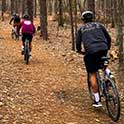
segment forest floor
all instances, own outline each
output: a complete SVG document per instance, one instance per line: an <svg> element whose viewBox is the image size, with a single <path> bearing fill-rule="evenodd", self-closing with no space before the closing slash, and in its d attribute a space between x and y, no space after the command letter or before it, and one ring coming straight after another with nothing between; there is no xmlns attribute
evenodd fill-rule
<svg viewBox="0 0 124 124"><path fill-rule="evenodd" d="M21 54L21 39L18 41L13 40L10 35L11 27L8 23L8 21L3 21L5 22L0 22L0 124L124 124L123 84L121 83L117 83L119 89L119 93L121 98L121 102L122 106L120 120L115 123L109 118L107 114L104 106L100 109L96 109L92 107L90 99L88 95L88 91L86 79L86 73L84 65L82 56L78 54L71 50L71 32L69 27L59 29L58 36L57 33L57 26L56 22L50 21L48 26L49 32L49 41L44 41L39 37L39 33L36 33L33 40L32 58L30 60L29 65L27 65L23 62L23 58ZM117 60L111 63L110 67L118 80L117 69L117 64L118 66ZM112 36L115 35L113 30Z"/></svg>

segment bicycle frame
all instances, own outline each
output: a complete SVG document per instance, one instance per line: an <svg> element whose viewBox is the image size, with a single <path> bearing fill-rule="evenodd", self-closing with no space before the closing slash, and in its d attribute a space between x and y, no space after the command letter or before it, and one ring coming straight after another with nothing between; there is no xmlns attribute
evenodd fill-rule
<svg viewBox="0 0 124 124"><path fill-rule="evenodd" d="M103 95L106 102L106 105L108 113L108 114L111 118L112 120L116 122L117 121L119 120L120 114L120 100L116 86L115 80L107 75L105 74L105 70L108 66L108 59L109 58L105 57L104 56L102 65L101 70L100 68L96 74L97 81L98 87L98 91L100 95L100 100ZM94 102L94 97L90 81L88 81L88 85L90 97Z"/></svg>
<svg viewBox="0 0 124 124"><path fill-rule="evenodd" d="M12 28L12 39L18 40L19 37L17 31L17 26L13 27Z"/></svg>
<svg viewBox="0 0 124 124"><path fill-rule="evenodd" d="M116 84L115 79L110 77L110 76L105 74L105 70L108 66L108 59L107 57L105 61L103 58L104 61L102 71L103 71L103 75L100 75L100 74L99 70L97 75L98 82L99 92L99 94L101 90L103 95L104 95L106 103L107 110L109 115L113 121L118 121L120 116L120 100L116 86Z"/></svg>
<svg viewBox="0 0 124 124"><path fill-rule="evenodd" d="M103 72L98 71L97 74L97 81L98 87L98 91L101 97L102 95L103 94L106 98L107 96L106 87L107 89L105 82L107 79L105 78L107 78L104 74L104 70L101 71ZM101 72L102 74L103 75L100 74Z"/></svg>

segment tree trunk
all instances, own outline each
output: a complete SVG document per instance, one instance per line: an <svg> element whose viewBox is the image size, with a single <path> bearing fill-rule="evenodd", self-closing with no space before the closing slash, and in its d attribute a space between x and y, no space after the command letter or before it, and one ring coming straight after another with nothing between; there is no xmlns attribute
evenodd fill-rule
<svg viewBox="0 0 124 124"><path fill-rule="evenodd" d="M91 11L95 14L95 0L87 0L87 9Z"/></svg>
<svg viewBox="0 0 124 124"><path fill-rule="evenodd" d="M4 21L4 13L6 10L6 0L2 0L2 12L1 13L2 21Z"/></svg>
<svg viewBox="0 0 124 124"><path fill-rule="evenodd" d="M33 0L26 0L26 13L28 13L30 17L30 18L33 22Z"/></svg>
<svg viewBox="0 0 124 124"><path fill-rule="evenodd" d="M124 63L124 61L123 58L124 60L123 56L124 52L123 54L123 27L122 29L123 26L122 21L122 17L120 8L122 8L122 4L121 6L122 1L121 0L115 1L117 0L114 0L114 5L116 6L114 14L115 19L114 17L115 21L116 33L117 34L116 39L116 44L119 45L119 67L122 67Z"/></svg>
<svg viewBox="0 0 124 124"><path fill-rule="evenodd" d="M72 2L73 1L69 0L69 6L70 12L69 10L70 14L71 25L71 29L72 41L72 50L75 50L75 44L74 33L74 29L73 20L72 7Z"/></svg>
<svg viewBox="0 0 124 124"><path fill-rule="evenodd" d="M50 2L47 2L48 14L51 15L52 15L53 10L52 5L53 1L51 0L48 1Z"/></svg>
<svg viewBox="0 0 124 124"><path fill-rule="evenodd" d="M122 23L118 25L117 24L118 35L119 49L119 67L122 67L123 65L123 34Z"/></svg>
<svg viewBox="0 0 124 124"><path fill-rule="evenodd" d="M75 9L74 13L75 15L75 32L77 32L77 2L78 1L74 0L74 3L75 7L74 5Z"/></svg>
<svg viewBox="0 0 124 124"><path fill-rule="evenodd" d="M114 4L113 0L111 0L111 15L112 13L111 18L111 27L114 28L115 27L114 16L114 11L115 7L114 9Z"/></svg>
<svg viewBox="0 0 124 124"><path fill-rule="evenodd" d="M25 7L26 9L25 4L24 0L22 0L22 16L23 16L25 12Z"/></svg>
<svg viewBox="0 0 124 124"><path fill-rule="evenodd" d="M36 17L37 11L37 0L34 0L34 17Z"/></svg>
<svg viewBox="0 0 124 124"><path fill-rule="evenodd" d="M57 15L58 11L58 0L54 0L54 4L53 2L54 6L54 14Z"/></svg>
<svg viewBox="0 0 124 124"><path fill-rule="evenodd" d="M20 11L20 6L21 0L16 0L15 3L15 9L16 13L18 13L19 15Z"/></svg>
<svg viewBox="0 0 124 124"><path fill-rule="evenodd" d="M14 0L11 0L11 14L13 14L14 10Z"/></svg>
<svg viewBox="0 0 124 124"><path fill-rule="evenodd" d="M59 0L59 12L58 25L63 27L64 22L63 17L63 10L62 12L63 5L62 0Z"/></svg>
<svg viewBox="0 0 124 124"><path fill-rule="evenodd" d="M77 4L79 8L80 12L81 14L83 10L81 4L80 0L77 0Z"/></svg>
<svg viewBox="0 0 124 124"><path fill-rule="evenodd" d="M47 40L48 38L47 25L47 13L46 0L39 0L40 8L40 19L41 33L41 38L42 36L44 40Z"/></svg>

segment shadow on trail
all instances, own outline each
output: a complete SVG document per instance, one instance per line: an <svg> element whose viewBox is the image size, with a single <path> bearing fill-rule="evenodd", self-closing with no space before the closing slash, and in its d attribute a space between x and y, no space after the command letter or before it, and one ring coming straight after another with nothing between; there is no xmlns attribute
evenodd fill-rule
<svg viewBox="0 0 124 124"><path fill-rule="evenodd" d="M69 89L61 89L57 91L53 91L54 93L54 97L55 95L56 100L60 102L60 104L64 104L66 106L70 107L70 109L73 108L73 114L75 114L79 116L79 117L83 117L83 114L81 113L89 113L90 115L94 115L97 117L95 118L103 119L102 117L104 116L108 122L107 124L116 124L109 118L106 108L105 101L102 101L103 107L97 108L92 107L92 101L90 99L86 90L79 88L73 88Z"/></svg>

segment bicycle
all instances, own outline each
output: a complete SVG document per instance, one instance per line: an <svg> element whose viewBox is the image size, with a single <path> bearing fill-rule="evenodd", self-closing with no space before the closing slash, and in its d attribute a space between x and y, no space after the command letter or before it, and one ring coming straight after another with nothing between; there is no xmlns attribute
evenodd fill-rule
<svg viewBox="0 0 124 124"><path fill-rule="evenodd" d="M116 122L117 121L119 120L120 114L120 100L118 92L116 85L116 83L115 79L113 75L107 75L105 74L105 70L109 63L109 60L110 58L104 56L104 57L101 58L101 69L98 70L97 74L96 72L97 77L98 91L100 95L100 100L103 96L105 101L108 114L111 119ZM89 80L89 73L88 76L88 84L89 94L92 101L94 101L94 97L90 81ZM101 71L99 70L103 70Z"/></svg>
<svg viewBox="0 0 124 124"><path fill-rule="evenodd" d="M17 32L17 26L13 27L12 26L12 30L11 35L12 39L17 40L19 40L19 36Z"/></svg>
<svg viewBox="0 0 124 124"><path fill-rule="evenodd" d="M25 40L24 53L24 60L26 64L29 64L29 60L30 56L29 51L29 40L27 39Z"/></svg>

